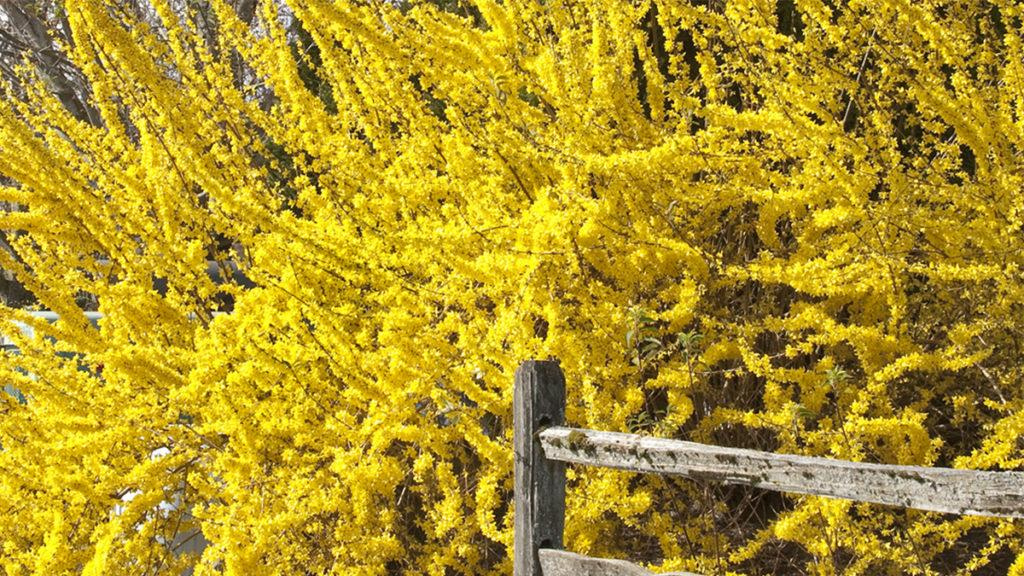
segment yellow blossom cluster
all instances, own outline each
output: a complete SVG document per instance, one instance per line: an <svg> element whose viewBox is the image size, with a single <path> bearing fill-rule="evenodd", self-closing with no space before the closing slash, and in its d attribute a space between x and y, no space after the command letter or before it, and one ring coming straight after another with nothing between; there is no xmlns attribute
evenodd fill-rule
<svg viewBox="0 0 1024 576"><path fill-rule="evenodd" d="M74 116L29 66L0 100L0 199L15 208L0 214L1 261L59 321L50 324L19 309L0 308L3 332L19 349L0 357L4 383L21 394L0 394L0 568L7 574L152 574L509 574L512 542L511 374L523 359L558 357L566 374L572 425L661 435L725 445L863 461L1000 470L1024 467L1024 10L1015 0L296 0L259 2L255 19L246 23L227 0L63 0L62 11L73 34L63 53L87 83L98 122ZM566 547L708 574L971 574L996 569L1024 575L1024 527L1014 522L962 518L597 470L571 470ZM206 273L208 260L239 268L251 283L216 282ZM96 327L84 315L81 295L91 295L103 316Z"/></svg>

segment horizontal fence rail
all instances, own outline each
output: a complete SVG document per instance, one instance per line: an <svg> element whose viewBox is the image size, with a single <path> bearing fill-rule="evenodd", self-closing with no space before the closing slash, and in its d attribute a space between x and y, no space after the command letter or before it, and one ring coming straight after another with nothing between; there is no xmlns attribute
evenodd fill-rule
<svg viewBox="0 0 1024 576"><path fill-rule="evenodd" d="M548 549L540 549L539 558L544 576L655 576L653 573L630 562L617 560L594 558L560 550ZM699 576L690 572L672 572L658 574L658 576Z"/></svg>
<svg viewBox="0 0 1024 576"><path fill-rule="evenodd" d="M514 428L515 504L514 576L652 576L650 571L630 562L589 557L562 550L565 515L566 465L571 463L647 473L681 476L696 480L750 486L774 491L820 496L952 514L1024 518L1024 472L1004 471L997 472L865 463L716 446L630 434L567 427L565 421L565 378L556 360L522 362L515 374ZM663 575L694 576L682 571Z"/></svg>
<svg viewBox="0 0 1024 576"><path fill-rule="evenodd" d="M620 433L561 427L549 427L538 434L545 458L557 461L647 473L666 474L792 493L815 495L946 513L1016 518L1024 518L1024 472L996 472L851 462L826 458L771 453Z"/></svg>

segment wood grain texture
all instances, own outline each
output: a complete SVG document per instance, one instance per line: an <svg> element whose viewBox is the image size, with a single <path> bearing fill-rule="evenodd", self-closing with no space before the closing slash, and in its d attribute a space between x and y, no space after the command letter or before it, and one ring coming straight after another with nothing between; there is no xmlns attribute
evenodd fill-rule
<svg viewBox="0 0 1024 576"><path fill-rule="evenodd" d="M654 576L651 572L627 561L593 558L560 550L541 549L539 553L543 576ZM660 576L698 576L688 572L673 572L661 574Z"/></svg>
<svg viewBox="0 0 1024 576"><path fill-rule="evenodd" d="M565 379L557 361L526 361L518 368L515 375L514 404L514 464L515 502L513 576L542 576L538 554L539 548L561 548L563 543L565 499L565 464L544 458L539 437L540 431L549 426L559 426L564 423L565 403Z"/></svg>
<svg viewBox="0 0 1024 576"><path fill-rule="evenodd" d="M769 453L627 434L560 427L544 430L540 435L545 457L554 460L641 472L677 475L729 484L746 485L784 492L815 495L954 514L1024 518L1024 472L996 472L860 463L824 458Z"/></svg>

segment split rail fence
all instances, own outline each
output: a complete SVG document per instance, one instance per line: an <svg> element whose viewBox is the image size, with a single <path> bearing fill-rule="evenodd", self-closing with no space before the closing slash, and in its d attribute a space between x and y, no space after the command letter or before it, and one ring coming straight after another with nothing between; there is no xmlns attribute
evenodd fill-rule
<svg viewBox="0 0 1024 576"><path fill-rule="evenodd" d="M664 474L791 493L822 496L952 514L1024 518L1024 472L997 472L864 463L732 448L630 434L572 428L565 425L566 381L557 361L525 361L516 371L514 396L515 520L514 576L646 576L652 573L630 562L587 557L562 550L565 515L566 463L621 469L635 472Z"/></svg>

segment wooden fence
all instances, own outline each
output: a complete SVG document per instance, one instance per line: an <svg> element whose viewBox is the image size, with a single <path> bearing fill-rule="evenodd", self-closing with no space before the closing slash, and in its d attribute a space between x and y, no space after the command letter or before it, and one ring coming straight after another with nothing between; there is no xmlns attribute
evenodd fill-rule
<svg viewBox="0 0 1024 576"><path fill-rule="evenodd" d="M557 361L526 361L516 371L514 396L515 506L514 576L644 576L652 573L626 561L590 558L562 550L565 508L565 463L615 468L644 473L665 474L792 493L823 496L953 514L1024 518L1024 472L996 472L862 463L814 457L769 453L627 434L565 427L565 379Z"/></svg>

